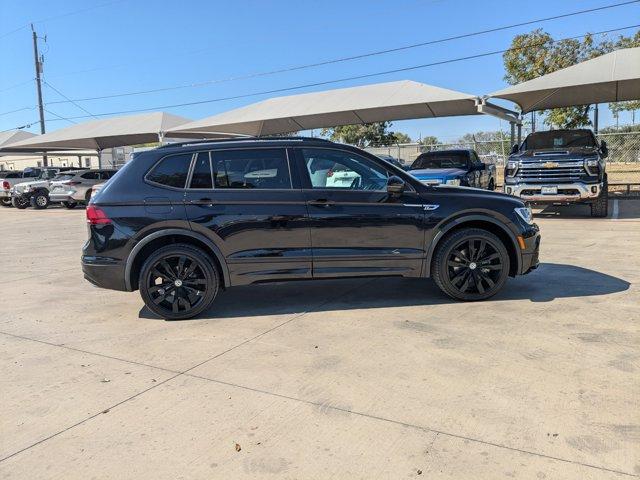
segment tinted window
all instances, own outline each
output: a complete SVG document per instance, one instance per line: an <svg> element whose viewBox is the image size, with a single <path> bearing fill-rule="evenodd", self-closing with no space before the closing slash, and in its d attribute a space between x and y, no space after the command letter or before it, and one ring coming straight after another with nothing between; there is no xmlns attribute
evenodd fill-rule
<svg viewBox="0 0 640 480"><path fill-rule="evenodd" d="M163 158L147 175L147 180L163 185L180 188L184 188L186 183L187 176L192 154L185 154L173 155Z"/></svg>
<svg viewBox="0 0 640 480"><path fill-rule="evenodd" d="M81 175L82 179L96 180L101 178L99 172L87 172Z"/></svg>
<svg viewBox="0 0 640 480"><path fill-rule="evenodd" d="M0 172L0 178L22 178L22 172Z"/></svg>
<svg viewBox="0 0 640 480"><path fill-rule="evenodd" d="M302 153L313 188L336 188L358 190L385 190L389 174L384 168L371 160L350 152L327 149L302 149Z"/></svg>
<svg viewBox="0 0 640 480"><path fill-rule="evenodd" d="M284 149L248 149L242 150L212 151L211 155L214 171L215 188L244 188L267 189L288 189L292 188L288 162Z"/></svg>
<svg viewBox="0 0 640 480"><path fill-rule="evenodd" d="M192 176L190 188L201 189L208 189L212 188L212 175L210 161L208 152L201 152L197 156Z"/></svg>
<svg viewBox="0 0 640 480"><path fill-rule="evenodd" d="M22 175L26 178L36 178L40 176L41 170L39 169L25 169L24 171L24 175Z"/></svg>
<svg viewBox="0 0 640 480"><path fill-rule="evenodd" d="M523 144L523 150L528 150L581 147L595 147L596 143L594 137L590 131L565 131L559 130L557 131L550 131L536 132L528 135Z"/></svg>
<svg viewBox="0 0 640 480"><path fill-rule="evenodd" d="M70 180L76 175L72 174L58 174L52 179L55 181L65 181Z"/></svg>
<svg viewBox="0 0 640 480"><path fill-rule="evenodd" d="M421 154L414 162L411 167L411 169L432 169L455 168L465 169L468 168L469 156L467 152L461 151L455 151L453 152L430 152Z"/></svg>

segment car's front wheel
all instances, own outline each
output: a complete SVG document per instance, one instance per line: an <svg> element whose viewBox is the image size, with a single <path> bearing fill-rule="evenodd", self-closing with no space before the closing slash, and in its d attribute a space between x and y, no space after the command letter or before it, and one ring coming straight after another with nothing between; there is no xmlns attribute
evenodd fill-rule
<svg viewBox="0 0 640 480"><path fill-rule="evenodd" d="M466 228L454 232L443 239L437 248L432 265L432 277L440 289L449 296L457 300L470 301L484 300L493 296L502 288L508 277L510 266L510 261L508 253L502 241L494 234L486 230L475 228Z"/></svg>
<svg viewBox="0 0 640 480"><path fill-rule="evenodd" d="M64 201L66 202L62 202L62 204L65 208L70 209L74 209L77 205L77 203L76 202L68 201Z"/></svg>
<svg viewBox="0 0 640 480"><path fill-rule="evenodd" d="M176 244L160 248L149 257L144 263L139 276L139 288L142 298L149 309L163 318L173 320L192 318L210 307L216 296L219 288L219 278L217 270L209 256L202 250L193 246L185 244Z"/></svg>
<svg viewBox="0 0 640 480"><path fill-rule="evenodd" d="M5 207L11 207L12 205L11 199L9 198L3 198L0 200L0 204Z"/></svg>
<svg viewBox="0 0 640 480"><path fill-rule="evenodd" d="M13 206L18 209L25 209L29 206L30 202L29 199L21 195L13 197L12 197L11 201L12 205Z"/></svg>

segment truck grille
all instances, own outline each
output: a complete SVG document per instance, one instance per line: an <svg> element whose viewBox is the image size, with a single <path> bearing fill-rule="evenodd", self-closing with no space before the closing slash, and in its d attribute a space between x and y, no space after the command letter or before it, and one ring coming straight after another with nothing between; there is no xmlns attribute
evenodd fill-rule
<svg viewBox="0 0 640 480"><path fill-rule="evenodd" d="M533 162L521 163L515 177L523 182L544 184L547 183L555 183L570 182L580 180L581 176L585 174L584 165L582 160L566 159L568 160L552 159L540 160Z"/></svg>

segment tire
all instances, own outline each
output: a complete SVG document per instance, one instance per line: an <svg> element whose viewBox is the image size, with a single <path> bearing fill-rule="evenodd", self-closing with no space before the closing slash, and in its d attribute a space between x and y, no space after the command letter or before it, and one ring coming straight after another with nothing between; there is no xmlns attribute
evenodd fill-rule
<svg viewBox="0 0 640 480"><path fill-rule="evenodd" d="M455 299L465 301L476 301L490 298L501 290L505 283L509 274L510 266L510 259L506 248L502 241L495 235L488 231L476 228L466 228L454 232L444 238L437 247L431 267L431 275L438 287L446 294Z"/></svg>
<svg viewBox="0 0 640 480"><path fill-rule="evenodd" d="M0 200L0 204L4 207L12 207L12 203L10 198L3 198Z"/></svg>
<svg viewBox="0 0 640 480"><path fill-rule="evenodd" d="M33 208L38 209L46 209L50 203L48 194L41 192L37 192L30 198L30 204Z"/></svg>
<svg viewBox="0 0 640 480"><path fill-rule="evenodd" d="M30 200L23 196L15 196L17 197L12 197L11 201L12 205L13 206L18 209L26 209L30 204Z"/></svg>
<svg viewBox="0 0 640 480"><path fill-rule="evenodd" d="M493 191L495 190L495 182L493 178L489 180L488 190Z"/></svg>
<svg viewBox="0 0 640 480"><path fill-rule="evenodd" d="M88 206L91 199L92 188L91 190L91 188L86 192L85 197L85 206Z"/></svg>
<svg viewBox="0 0 640 480"><path fill-rule="evenodd" d="M608 215L608 184L606 180L604 181L602 190L600 194L594 202L592 202L590 206L591 210L591 217L596 218L606 218Z"/></svg>
<svg viewBox="0 0 640 480"><path fill-rule="evenodd" d="M62 202L62 204L65 208L70 209L74 209L77 205L77 203L75 202Z"/></svg>
<svg viewBox="0 0 640 480"><path fill-rule="evenodd" d="M213 302L219 289L220 283L218 272L210 256L197 247L185 244L176 244L163 247L156 251L146 259L142 267L139 278L139 288L141 296L147 307L156 314L167 320L177 320L193 318L209 308Z"/></svg>

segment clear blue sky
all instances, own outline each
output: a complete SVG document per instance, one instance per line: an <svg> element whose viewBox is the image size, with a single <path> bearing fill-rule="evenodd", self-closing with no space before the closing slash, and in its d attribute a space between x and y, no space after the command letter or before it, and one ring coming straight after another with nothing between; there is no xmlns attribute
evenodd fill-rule
<svg viewBox="0 0 640 480"><path fill-rule="evenodd" d="M498 0L469 1L461 0L365 0L281 1L237 0L232 2L208 0L157 1L123 0L68 0L64 1L0 0L0 113L25 108L17 112L0 115L0 131L37 120L31 30L23 26L34 21L39 35L48 37L43 45L45 79L63 94L73 99L234 77L384 49L610 4L618 0L540 0L533 2ZM535 26L528 26L369 58L286 73L151 94L82 102L81 107L94 114L217 98L288 87L444 60L507 48L514 34L531 31ZM473 94L485 94L505 86L501 55L489 57L292 92L293 93L395 80L410 79ZM539 24L556 39L631 25L640 20L640 3ZM479 116L395 122L394 128L414 136L435 135L444 139L454 138L468 132L499 129L498 119ZM266 95L172 109L167 111L195 119L265 99ZM86 115L79 107L68 104L50 104L45 108L63 117ZM56 91L44 86L45 103L64 100ZM47 123L48 131L71 125L67 120ZM600 117L603 126L613 122L608 111ZM55 115L47 112L46 119L56 119ZM630 122L625 114L620 122ZM30 130L39 131L37 123Z"/></svg>

